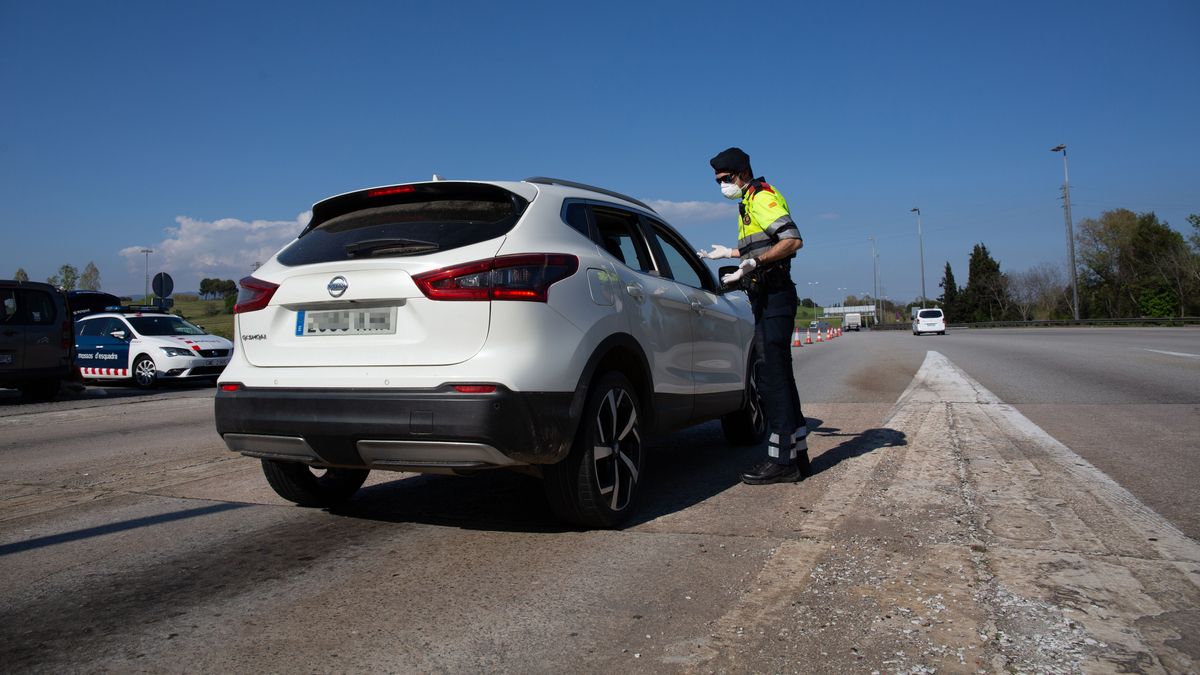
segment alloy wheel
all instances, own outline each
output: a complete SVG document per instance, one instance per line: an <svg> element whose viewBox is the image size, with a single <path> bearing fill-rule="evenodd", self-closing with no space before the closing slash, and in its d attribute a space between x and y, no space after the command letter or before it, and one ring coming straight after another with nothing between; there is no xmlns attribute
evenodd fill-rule
<svg viewBox="0 0 1200 675"><path fill-rule="evenodd" d="M135 365L135 369L134 376L139 386L146 387L154 383L156 374L156 367L154 363L151 359L145 358L138 361Z"/></svg>
<svg viewBox="0 0 1200 675"><path fill-rule="evenodd" d="M766 431L766 420L763 410L757 382L757 371L757 366L749 379L749 400L751 423L755 436L760 436Z"/></svg>
<svg viewBox="0 0 1200 675"><path fill-rule="evenodd" d="M641 442L638 427L637 409L632 399L624 389L612 389L603 397L595 418L594 443L592 455L595 479L600 493L606 500L610 509L620 511L627 507L633 497L641 466Z"/></svg>

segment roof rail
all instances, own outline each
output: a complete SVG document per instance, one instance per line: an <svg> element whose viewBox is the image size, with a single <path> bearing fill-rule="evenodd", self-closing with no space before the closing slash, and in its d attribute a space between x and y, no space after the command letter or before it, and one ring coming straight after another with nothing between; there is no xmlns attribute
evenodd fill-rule
<svg viewBox="0 0 1200 675"><path fill-rule="evenodd" d="M581 183L554 178L544 177L527 177L524 182L562 186L593 191L630 202L638 205L654 213L658 213L652 207L639 200L617 192L594 186Z"/></svg>

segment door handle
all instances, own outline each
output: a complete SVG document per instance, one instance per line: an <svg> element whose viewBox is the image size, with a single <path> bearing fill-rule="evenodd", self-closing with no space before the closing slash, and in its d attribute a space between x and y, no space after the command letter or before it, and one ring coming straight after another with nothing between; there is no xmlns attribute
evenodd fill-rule
<svg viewBox="0 0 1200 675"><path fill-rule="evenodd" d="M690 301L690 305L693 311L694 311L698 314L703 314L703 308L702 304L698 301L694 299Z"/></svg>
<svg viewBox="0 0 1200 675"><path fill-rule="evenodd" d="M640 285L634 284L628 284L626 287L627 292L630 296L639 301L643 299L644 295L642 289Z"/></svg>

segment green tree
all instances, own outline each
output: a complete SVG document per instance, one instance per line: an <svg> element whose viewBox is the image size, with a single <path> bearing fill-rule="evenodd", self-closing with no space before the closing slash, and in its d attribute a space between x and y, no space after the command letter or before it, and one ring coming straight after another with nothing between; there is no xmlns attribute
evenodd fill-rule
<svg viewBox="0 0 1200 675"><path fill-rule="evenodd" d="M1087 301L1091 316L1101 315L1116 318L1135 316L1166 316L1186 313L1188 307L1196 305L1197 284L1195 242L1190 242L1151 212L1135 213L1126 208L1103 212L1099 218L1081 220L1079 242L1082 265L1081 293Z"/></svg>
<svg viewBox="0 0 1200 675"><path fill-rule="evenodd" d="M984 244L980 243L974 246L969 262L968 281L961 295L961 320L973 322L990 321L1006 320L1011 304L1008 287L1009 283L1008 277L1001 272L999 263L991 257L990 253Z"/></svg>
<svg viewBox="0 0 1200 675"><path fill-rule="evenodd" d="M22 268L18 268L13 277L15 281L27 282L29 281L29 277L26 271Z"/></svg>
<svg viewBox="0 0 1200 675"><path fill-rule="evenodd" d="M85 290L98 291L101 287L100 272L93 262L90 260L79 279L79 288Z"/></svg>
<svg viewBox="0 0 1200 675"><path fill-rule="evenodd" d="M944 290L937 300L943 310L946 322L954 322L963 320L958 316L959 310L959 298L960 290L957 285L950 263L947 261L945 265L944 275L942 280L938 285Z"/></svg>
<svg viewBox="0 0 1200 675"><path fill-rule="evenodd" d="M60 268L57 274L47 279L47 282L66 291L75 290L79 277L78 270L73 266L69 264L64 264Z"/></svg>

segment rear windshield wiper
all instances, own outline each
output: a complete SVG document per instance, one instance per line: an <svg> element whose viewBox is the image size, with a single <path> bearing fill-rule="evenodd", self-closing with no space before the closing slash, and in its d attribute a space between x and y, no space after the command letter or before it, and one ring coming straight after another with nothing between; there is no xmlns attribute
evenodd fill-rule
<svg viewBox="0 0 1200 675"><path fill-rule="evenodd" d="M415 255L439 250L440 246L435 243L420 240L402 239L374 239L351 243L344 246L346 253L351 257L382 257Z"/></svg>

